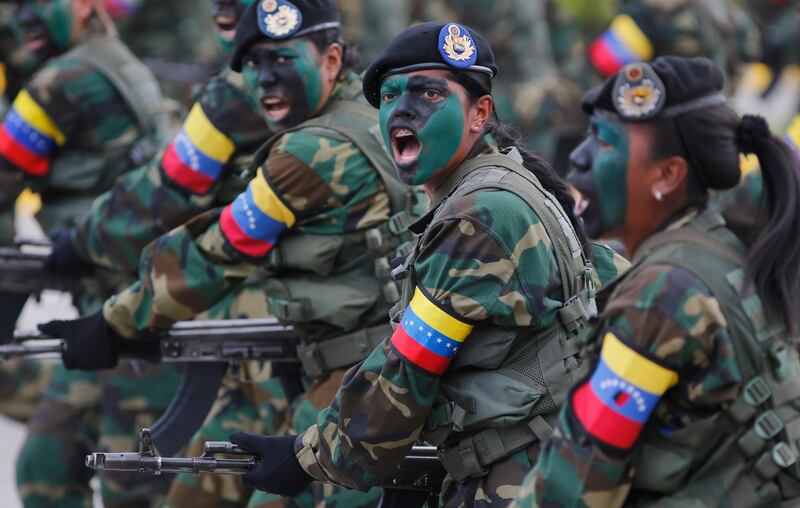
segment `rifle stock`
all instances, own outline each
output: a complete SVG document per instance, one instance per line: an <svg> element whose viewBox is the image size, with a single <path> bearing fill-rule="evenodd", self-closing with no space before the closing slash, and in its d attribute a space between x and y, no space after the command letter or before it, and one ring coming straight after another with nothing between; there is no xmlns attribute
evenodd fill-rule
<svg viewBox="0 0 800 508"><path fill-rule="evenodd" d="M260 463L261 458L228 442L205 442L203 455L196 457L180 458L161 456L153 441L150 429L145 428L141 430L139 452L129 453L92 453L86 457L86 466L94 470L126 471L148 473L156 475L167 473L242 475ZM397 467L397 471L379 482L376 486L385 489L384 506L388 495L395 502L399 493L411 491L424 493L422 497L411 496L423 502L427 501L429 507L436 505L442 482L446 473L438 458L437 449L431 446L414 446L410 452Z"/></svg>

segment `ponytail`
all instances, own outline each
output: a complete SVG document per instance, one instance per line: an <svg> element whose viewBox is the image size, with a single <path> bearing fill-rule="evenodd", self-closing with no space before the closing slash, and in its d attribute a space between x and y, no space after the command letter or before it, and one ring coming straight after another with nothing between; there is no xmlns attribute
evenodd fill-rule
<svg viewBox="0 0 800 508"><path fill-rule="evenodd" d="M797 265L800 260L800 186L798 162L791 150L783 140L771 134L764 118L745 114L737 130L736 139L737 145L742 153L754 153L758 158L764 183L764 199L767 209L767 218L753 244L748 257L748 283L754 284L767 309L772 309L782 316L793 332L797 330L797 321L800 310L800 270Z"/></svg>

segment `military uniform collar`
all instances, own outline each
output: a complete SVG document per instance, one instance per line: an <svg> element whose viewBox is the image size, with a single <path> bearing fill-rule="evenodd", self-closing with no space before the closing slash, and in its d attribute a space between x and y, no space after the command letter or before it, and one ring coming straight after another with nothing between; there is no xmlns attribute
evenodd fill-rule
<svg viewBox="0 0 800 508"><path fill-rule="evenodd" d="M422 217L412 224L408 228L412 233L421 234L430 222L439 206L445 201L447 197L453 193L460 183L466 176L477 168L469 168L463 163L457 168L446 178L435 192L428 211ZM498 151L494 144L489 142L485 138L476 144L469 156L464 162L470 161L476 157L483 155L498 153Z"/></svg>

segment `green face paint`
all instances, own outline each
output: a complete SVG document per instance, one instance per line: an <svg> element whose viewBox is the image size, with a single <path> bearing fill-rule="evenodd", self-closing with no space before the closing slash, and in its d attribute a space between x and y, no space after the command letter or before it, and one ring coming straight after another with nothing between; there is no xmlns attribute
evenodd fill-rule
<svg viewBox="0 0 800 508"><path fill-rule="evenodd" d="M211 6L212 20L214 24L215 34L221 50L226 54L231 54L233 51L233 43L236 26L246 8L254 0L211 0Z"/></svg>
<svg viewBox="0 0 800 508"><path fill-rule="evenodd" d="M69 0L51 0L48 2L29 0L26 4L41 20L44 24L50 36L58 49L62 51L69 48L71 43L73 27L73 20L72 11Z"/></svg>
<svg viewBox="0 0 800 508"><path fill-rule="evenodd" d="M267 123L275 129L288 128L308 119L322 106L323 92L323 82L318 54L313 43L304 38L283 43L267 43L254 46L243 57L243 77L247 90L256 101L264 105Z"/></svg>
<svg viewBox="0 0 800 508"><path fill-rule="evenodd" d="M382 84L381 91L380 124L385 143L392 153L399 176L406 183L416 185L428 182L437 174L446 169L461 144L464 127L464 112L459 96L449 88L448 82L444 79L421 76L398 75L387 78Z"/></svg>
<svg viewBox="0 0 800 508"><path fill-rule="evenodd" d="M570 159L576 170L569 178L571 184L581 193L582 197L576 205L577 212L583 219L587 234L592 238L600 238L606 233L624 224L626 219L628 195L627 182L627 173L630 154L628 134L623 124L615 120L594 115L591 121L590 133L586 140L572 152Z"/></svg>

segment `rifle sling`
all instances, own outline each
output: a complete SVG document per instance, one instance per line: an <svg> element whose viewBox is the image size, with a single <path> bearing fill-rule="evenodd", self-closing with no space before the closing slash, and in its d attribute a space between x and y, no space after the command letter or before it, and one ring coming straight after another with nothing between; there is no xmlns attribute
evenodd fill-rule
<svg viewBox="0 0 800 508"><path fill-rule="evenodd" d="M332 339L297 347L298 357L307 375L313 378L318 378L332 371L352 366L367 358L375 348L394 332L388 323L349 333Z"/></svg>

